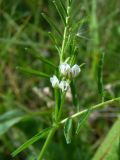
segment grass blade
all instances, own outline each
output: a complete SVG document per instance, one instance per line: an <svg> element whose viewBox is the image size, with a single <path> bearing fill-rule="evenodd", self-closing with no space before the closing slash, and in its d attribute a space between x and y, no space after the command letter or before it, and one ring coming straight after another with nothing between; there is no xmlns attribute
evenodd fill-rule
<svg viewBox="0 0 120 160"><path fill-rule="evenodd" d="M115 122L111 129L110 130L108 134L101 145L98 149L93 158L91 159L94 160L119 160L120 158L119 144L120 130L120 118L118 118Z"/></svg>
<svg viewBox="0 0 120 160"><path fill-rule="evenodd" d="M52 128L47 128L41 131L35 135L30 139L27 141L17 149L13 152L12 153L13 158L14 157L22 151L27 148L32 144L34 143L40 139L46 136L50 130Z"/></svg>
<svg viewBox="0 0 120 160"><path fill-rule="evenodd" d="M39 71L33 70L35 69L21 67L17 67L17 69L28 74L29 74L41 77L46 78L50 78L50 75L44 73Z"/></svg>
<svg viewBox="0 0 120 160"><path fill-rule="evenodd" d="M65 121L64 130L64 134L66 141L67 144L71 143L72 133L72 118L68 118L66 122Z"/></svg>

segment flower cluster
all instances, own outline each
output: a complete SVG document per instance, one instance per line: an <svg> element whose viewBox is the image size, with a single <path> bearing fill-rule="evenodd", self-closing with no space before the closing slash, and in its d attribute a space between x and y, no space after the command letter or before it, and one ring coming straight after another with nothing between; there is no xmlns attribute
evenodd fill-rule
<svg viewBox="0 0 120 160"><path fill-rule="evenodd" d="M51 82L53 88L59 88L63 91L61 92L66 91L69 89L69 83L67 81L63 80L60 81L60 83L58 79L54 74L53 77L50 78L50 82Z"/></svg>
<svg viewBox="0 0 120 160"><path fill-rule="evenodd" d="M65 62L66 63L60 64L59 68L60 72L60 74L65 78L70 78L68 79L73 78L74 78L78 76L81 70L79 66L76 64L73 66L71 68L69 64ZM60 83L58 79L54 74L53 77L50 78L50 82L51 82L53 88L59 88L63 91L61 92L66 91L69 89L69 83L65 80L61 80Z"/></svg>
<svg viewBox="0 0 120 160"><path fill-rule="evenodd" d="M70 65L66 63L62 63L64 64L61 64L59 68L60 68L60 72L63 76L71 78L74 78L78 76L81 70L79 66L76 64L74 66L70 67Z"/></svg>

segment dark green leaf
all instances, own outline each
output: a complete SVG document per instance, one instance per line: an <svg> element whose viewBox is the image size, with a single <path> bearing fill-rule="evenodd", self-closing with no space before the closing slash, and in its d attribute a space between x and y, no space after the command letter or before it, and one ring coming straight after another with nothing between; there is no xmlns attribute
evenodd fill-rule
<svg viewBox="0 0 120 160"><path fill-rule="evenodd" d="M65 21L64 13L63 13L61 8L59 8L58 2L57 4L55 0L53 2L61 18L65 25L66 25L66 19Z"/></svg>
<svg viewBox="0 0 120 160"><path fill-rule="evenodd" d="M47 59L47 58L37 54L33 53L31 53L34 57L38 59L44 63L47 64L52 67L57 68L57 66L52 62Z"/></svg>
<svg viewBox="0 0 120 160"><path fill-rule="evenodd" d="M39 71L33 70L35 69L21 67L17 67L17 69L28 74L29 74L41 77L46 78L50 78L50 75L44 73Z"/></svg>
<svg viewBox="0 0 120 160"><path fill-rule="evenodd" d="M103 53L101 54L100 55L98 65L98 89L99 93L102 98L102 101L104 101L104 94L103 81L103 69L104 57L104 53Z"/></svg>
<svg viewBox="0 0 120 160"><path fill-rule="evenodd" d="M40 139L46 136L50 130L52 128L47 128L41 131L35 135L30 139L27 141L12 153L13 158L14 157L22 151L27 148L32 144L39 140Z"/></svg>
<svg viewBox="0 0 120 160"><path fill-rule="evenodd" d="M90 107L87 112L86 112L82 115L81 116L78 123L76 131L76 134L79 134L81 128L89 115L90 111Z"/></svg>
<svg viewBox="0 0 120 160"><path fill-rule="evenodd" d="M52 21L53 20L49 18L46 14L42 13L41 13L44 18L55 31L56 29L56 31L60 36L61 38L62 36L62 35L55 23Z"/></svg>
<svg viewBox="0 0 120 160"><path fill-rule="evenodd" d="M65 5L64 5L62 0L59 0L61 7L66 15L67 17L67 11Z"/></svg>
<svg viewBox="0 0 120 160"><path fill-rule="evenodd" d="M64 125L64 134L67 144L71 143L72 133L72 118L68 118Z"/></svg>
<svg viewBox="0 0 120 160"><path fill-rule="evenodd" d="M56 38L53 33L49 32L48 33L51 40L55 46L55 47L59 54L60 54L60 51L59 46L60 42L57 42L60 40L56 39Z"/></svg>
<svg viewBox="0 0 120 160"><path fill-rule="evenodd" d="M72 0L67 0L67 5L70 6L72 2Z"/></svg>

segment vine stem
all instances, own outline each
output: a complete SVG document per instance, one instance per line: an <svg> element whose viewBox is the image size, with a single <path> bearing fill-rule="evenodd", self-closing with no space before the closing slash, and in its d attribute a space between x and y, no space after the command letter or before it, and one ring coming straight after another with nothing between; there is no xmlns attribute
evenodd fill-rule
<svg viewBox="0 0 120 160"><path fill-rule="evenodd" d="M93 106L91 108L90 106L90 111L93 111L99 108L105 106L103 105L107 105L111 103L116 101L120 101L120 97L116 98L115 98L101 103ZM88 111L88 109L86 109L84 110L74 114L71 116L70 117L70 118L74 118L78 117ZM67 121L68 117L64 119L59 123L62 124L63 124Z"/></svg>
<svg viewBox="0 0 120 160"><path fill-rule="evenodd" d="M57 126L56 126L54 127L50 130L50 131L44 144L40 153L38 157L38 160L42 160L45 153L50 142L52 138L55 133L56 129L57 131Z"/></svg>

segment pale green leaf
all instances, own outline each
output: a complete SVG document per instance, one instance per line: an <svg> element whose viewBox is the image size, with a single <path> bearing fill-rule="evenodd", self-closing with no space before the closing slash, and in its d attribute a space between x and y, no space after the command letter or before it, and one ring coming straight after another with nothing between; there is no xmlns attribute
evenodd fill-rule
<svg viewBox="0 0 120 160"><path fill-rule="evenodd" d="M72 133L72 118L68 118L64 125L64 134L67 144L71 143Z"/></svg>
<svg viewBox="0 0 120 160"><path fill-rule="evenodd" d="M9 129L14 125L22 120L22 117L16 117L18 118L14 118L9 120L2 123L0 123L0 136L1 136L7 132L8 130Z"/></svg>
<svg viewBox="0 0 120 160"><path fill-rule="evenodd" d="M0 116L0 136L1 136L7 132L11 127L22 120L22 115L21 117L22 113L20 110L11 110L13 111L9 111L1 115Z"/></svg>
<svg viewBox="0 0 120 160"><path fill-rule="evenodd" d="M120 158L120 147L119 149L120 145L119 147L120 143L120 117L114 124L113 126L104 140L101 145L98 149L96 153L92 159L93 160L119 160Z"/></svg>

